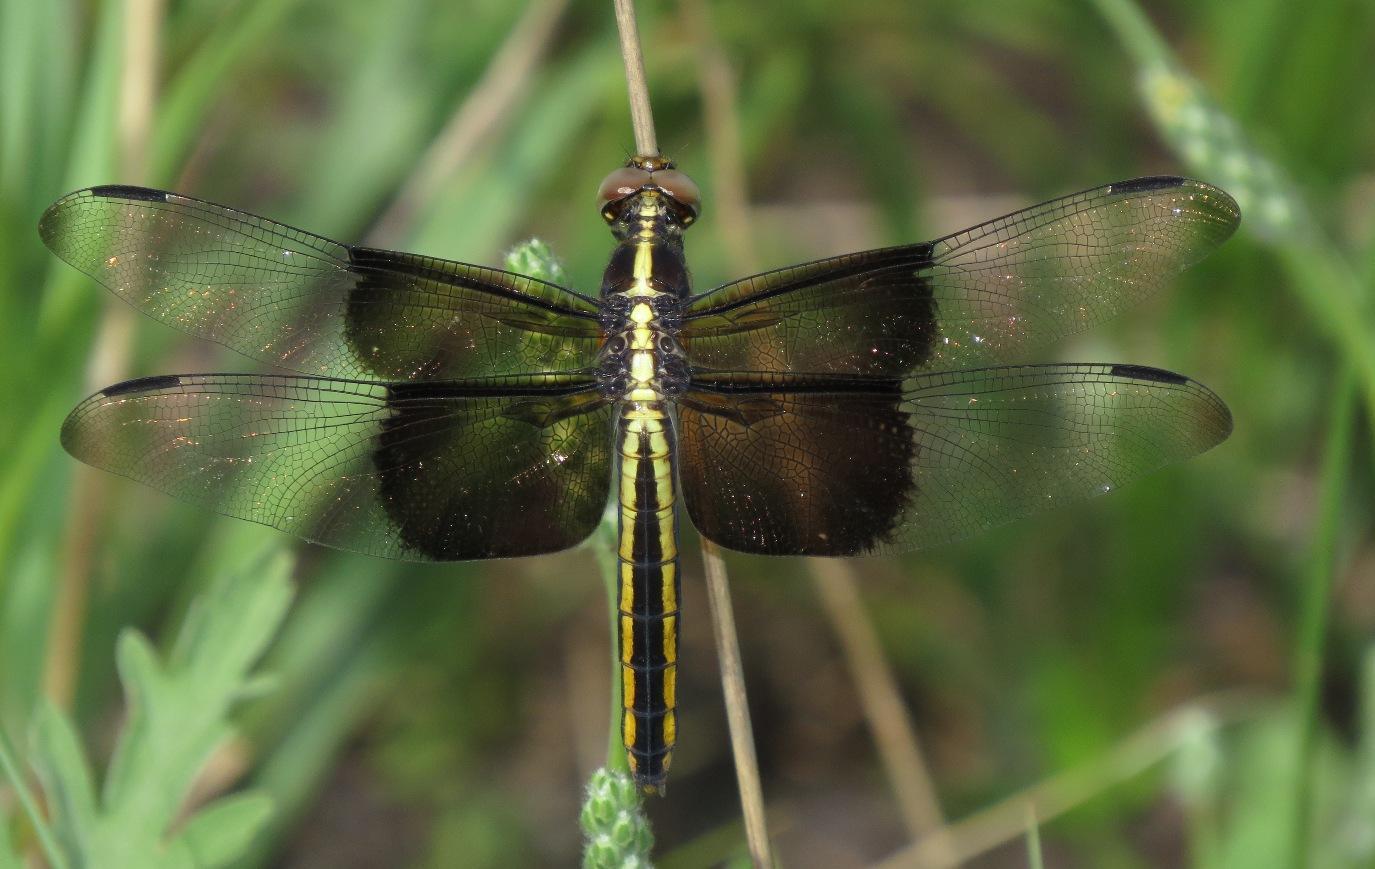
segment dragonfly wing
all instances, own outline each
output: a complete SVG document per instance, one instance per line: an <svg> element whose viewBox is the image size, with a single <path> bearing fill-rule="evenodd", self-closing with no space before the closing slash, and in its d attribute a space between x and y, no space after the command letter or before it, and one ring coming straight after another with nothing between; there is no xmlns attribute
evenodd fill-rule
<svg viewBox="0 0 1375 869"><path fill-rule="evenodd" d="M107 186L77 191L53 203L40 220L40 237L53 252L153 318L267 363L311 375L395 381L453 379L586 368L594 364L600 337L597 303L563 287L503 271L416 255L341 244L264 218L181 195L137 187Z"/></svg>
<svg viewBox="0 0 1375 869"><path fill-rule="evenodd" d="M954 371L887 381L846 377L756 375L740 371L697 381L680 403L681 477L688 512L701 534L727 548L762 554L813 555L863 555L913 550L954 540L1057 505L1108 492L1162 466L1202 452L1224 440L1231 430L1231 415L1218 397L1194 380L1157 369L1126 365L1038 365Z"/></svg>
<svg viewBox="0 0 1375 869"><path fill-rule="evenodd" d="M1090 327L1159 290L1172 275L1202 258L1234 233L1240 219L1236 204L1225 192L1200 182L1174 177L1133 179L1056 199L931 242L844 255L745 278L699 295L687 303L680 339L696 367L719 370L824 372L886 377L1015 361L1025 349Z"/></svg>
<svg viewBox="0 0 1375 869"><path fill-rule="evenodd" d="M555 375L443 383L371 383L293 376L179 375L144 378L109 387L77 405L62 426L62 445L76 458L224 514L268 525L317 543L382 557L437 561L531 555L572 547L590 534L602 517L610 489L610 406L583 378Z"/></svg>

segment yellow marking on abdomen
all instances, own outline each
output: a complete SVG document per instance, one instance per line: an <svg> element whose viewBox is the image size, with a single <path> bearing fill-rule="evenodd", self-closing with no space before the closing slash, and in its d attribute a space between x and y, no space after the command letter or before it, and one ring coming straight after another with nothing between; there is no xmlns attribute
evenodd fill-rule
<svg viewBox="0 0 1375 869"><path fill-rule="evenodd" d="M662 404L663 396L649 387L644 402L629 401L623 406L617 450L620 461L620 482L617 487L620 527L618 546L620 565L619 620L623 704L621 728L631 767L642 785L652 790L661 782L676 741L678 611L676 530L672 424Z"/></svg>
<svg viewBox="0 0 1375 869"><path fill-rule="evenodd" d="M661 598L665 612L674 612L678 611L676 563L671 563L664 566L661 590Z"/></svg>
<svg viewBox="0 0 1375 869"><path fill-rule="evenodd" d="M623 706L629 708L633 708L636 700L635 683L635 671L629 667L622 667L622 692ZM622 664L626 663L623 659Z"/></svg>
<svg viewBox="0 0 1375 869"><path fill-rule="evenodd" d="M620 503L638 509L648 506L636 503L640 462L648 461L653 467L654 491L657 509L672 505L676 499L673 482L672 465L667 457L660 459L637 460L633 465L629 462L622 462L622 468L620 490Z"/></svg>
<svg viewBox="0 0 1375 869"><path fill-rule="evenodd" d="M677 639L676 626L678 617L675 615L665 616L663 632L663 653L668 664L676 664Z"/></svg>
<svg viewBox="0 0 1375 869"><path fill-rule="evenodd" d="M659 545L659 557L656 561L669 561L677 556L676 543L676 535L671 524L675 507L672 503L653 512L652 524L657 528L656 539ZM633 531L621 535L619 554L622 559L633 562L639 560L634 551L635 535ZM638 518L648 512L624 505L621 509L621 520L627 530L639 526Z"/></svg>
<svg viewBox="0 0 1375 869"><path fill-rule="evenodd" d="M621 632L622 636L621 649L621 657L623 662L629 664L633 664L633 655L634 651L633 636L634 620L632 616L623 614L621 617Z"/></svg>
<svg viewBox="0 0 1375 869"><path fill-rule="evenodd" d="M634 714L622 714L623 745L628 748L635 745L637 733L636 720ZM638 771L636 755L627 749L627 756L628 764L632 772Z"/></svg>
<svg viewBox="0 0 1375 869"><path fill-rule="evenodd" d="M664 684L663 689L664 701L667 708L676 708L676 664L665 668L662 674Z"/></svg>

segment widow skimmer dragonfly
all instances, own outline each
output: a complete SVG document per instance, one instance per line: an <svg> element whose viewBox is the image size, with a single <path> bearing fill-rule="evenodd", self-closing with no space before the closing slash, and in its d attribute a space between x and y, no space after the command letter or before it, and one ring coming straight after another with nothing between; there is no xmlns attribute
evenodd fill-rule
<svg viewBox="0 0 1375 869"><path fill-rule="evenodd" d="M850 556L897 552L945 542L1071 500L1098 494L1222 442L1232 429L1229 410L1209 389L1173 372L1127 364L1006 364L1027 347L1086 328L1160 288L1170 274L1199 260L1233 233L1240 219L1236 203L1221 189L1179 177L1138 178L1052 200L937 240L838 256L758 274L692 295L681 236L700 214L697 187L664 158L639 156L606 177L598 205L616 240L597 298L541 280L485 267L340 243L230 208L172 193L127 186L92 187L61 198L41 217L40 235L51 250L149 316L293 373L146 376L109 387L78 404L62 426L61 443L76 458L226 514L263 523L316 543L387 558L438 561L536 555L573 547L592 533L612 500L619 514L622 737L635 778L646 790L662 790L677 732L678 500L702 536L728 549L764 555Z"/></svg>

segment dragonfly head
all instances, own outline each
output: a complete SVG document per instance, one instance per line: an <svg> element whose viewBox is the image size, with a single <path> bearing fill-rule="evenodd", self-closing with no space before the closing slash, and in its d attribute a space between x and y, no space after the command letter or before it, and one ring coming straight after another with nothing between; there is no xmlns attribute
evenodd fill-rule
<svg viewBox="0 0 1375 869"><path fill-rule="evenodd" d="M685 174L677 170L672 162L660 156L635 156L606 177L599 188L598 207L604 219L613 226L634 223L637 218L662 217L674 228L681 230L694 223L700 211L700 195L696 184Z"/></svg>

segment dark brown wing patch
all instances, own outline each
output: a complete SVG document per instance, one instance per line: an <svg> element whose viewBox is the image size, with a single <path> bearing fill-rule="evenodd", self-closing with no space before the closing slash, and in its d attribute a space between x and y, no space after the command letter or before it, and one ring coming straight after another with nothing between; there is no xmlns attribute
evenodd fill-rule
<svg viewBox="0 0 1375 869"><path fill-rule="evenodd" d="M729 391L693 390L681 405L681 474L689 516L704 536L728 548L754 553L835 556L866 554L888 544L916 490L912 471L917 448L897 382L865 384L857 390L777 391L768 389Z"/></svg>

